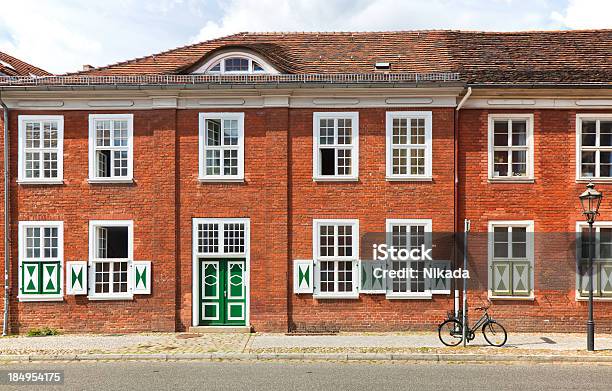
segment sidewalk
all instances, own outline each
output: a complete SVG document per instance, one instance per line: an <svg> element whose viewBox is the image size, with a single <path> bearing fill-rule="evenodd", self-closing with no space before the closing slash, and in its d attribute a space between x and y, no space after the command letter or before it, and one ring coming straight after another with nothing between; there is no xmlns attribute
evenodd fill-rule
<svg viewBox="0 0 612 391"><path fill-rule="evenodd" d="M489 347L480 335L465 348L461 347L452 348L443 346L435 333L343 333L336 335L314 336L289 336L281 334L216 334L160 333L146 334L104 335L66 335L42 337L17 336L0 338L0 361L89 360L153 359L162 360L195 359L317 359L340 360L422 360L445 361L529 361L612 362L612 335L599 335L596 340L597 351L592 354L585 351L585 334L544 334L511 333L505 348Z"/></svg>

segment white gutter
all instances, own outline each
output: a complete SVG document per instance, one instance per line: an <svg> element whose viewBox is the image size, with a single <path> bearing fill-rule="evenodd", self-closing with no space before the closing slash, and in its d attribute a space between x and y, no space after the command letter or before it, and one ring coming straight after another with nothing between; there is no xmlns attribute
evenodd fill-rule
<svg viewBox="0 0 612 391"><path fill-rule="evenodd" d="M0 104L3 109L3 136L4 181L4 304L3 327L2 335L6 336L8 332L9 302L9 276L10 254L10 230L9 207L9 122L9 109L2 99L0 90Z"/></svg>
<svg viewBox="0 0 612 391"><path fill-rule="evenodd" d="M457 106L455 111L459 111L470 97L472 93L472 88L470 87L469 86L466 93L464 96Z"/></svg>

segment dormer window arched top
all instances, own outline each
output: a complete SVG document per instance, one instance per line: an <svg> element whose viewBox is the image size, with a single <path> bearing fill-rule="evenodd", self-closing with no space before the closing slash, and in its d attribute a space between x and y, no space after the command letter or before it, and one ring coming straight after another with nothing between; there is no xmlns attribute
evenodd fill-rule
<svg viewBox="0 0 612 391"><path fill-rule="evenodd" d="M222 54L211 59L203 66L194 72L192 73L223 74L246 74L269 73L275 74L280 73L264 60L256 57L248 53L231 52Z"/></svg>

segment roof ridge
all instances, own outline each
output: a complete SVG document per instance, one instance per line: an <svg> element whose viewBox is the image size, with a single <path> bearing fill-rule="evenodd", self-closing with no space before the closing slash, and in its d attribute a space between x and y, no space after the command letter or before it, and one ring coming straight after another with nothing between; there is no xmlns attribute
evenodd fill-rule
<svg viewBox="0 0 612 391"><path fill-rule="evenodd" d="M251 31L240 32L233 35L242 35L255 36L259 35L264 36L287 35L336 35L359 34L365 34L390 33L395 34L429 32L447 32L470 33L501 34L540 33L562 33L585 32L607 32L612 31L612 29L573 29L535 30L497 31L458 29L418 29L412 30L379 30L339 31L261 31L263 32Z"/></svg>

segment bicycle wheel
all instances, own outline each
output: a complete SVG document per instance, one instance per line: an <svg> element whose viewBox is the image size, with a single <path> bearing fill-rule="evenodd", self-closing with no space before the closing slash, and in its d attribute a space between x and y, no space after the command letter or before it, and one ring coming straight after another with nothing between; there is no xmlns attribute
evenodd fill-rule
<svg viewBox="0 0 612 391"><path fill-rule="evenodd" d="M447 346L456 346L460 344L463 338L462 333L463 332L461 323L454 319L449 319L439 325L438 330L439 338L442 343Z"/></svg>
<svg viewBox="0 0 612 391"><path fill-rule="evenodd" d="M485 339L490 345L498 347L502 346L506 343L507 339L507 333L504 327L500 324L495 321L489 321L483 325L482 330Z"/></svg>

